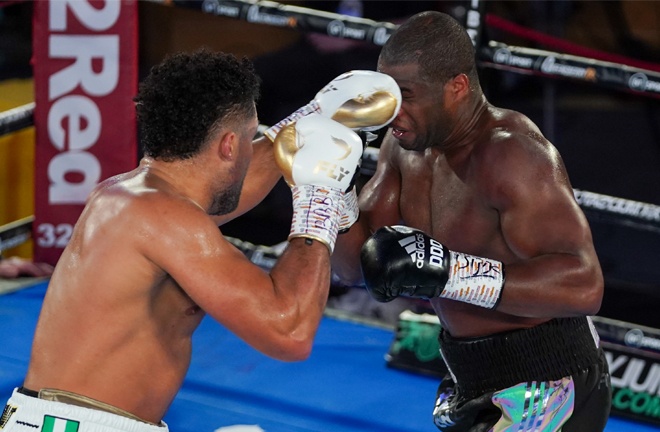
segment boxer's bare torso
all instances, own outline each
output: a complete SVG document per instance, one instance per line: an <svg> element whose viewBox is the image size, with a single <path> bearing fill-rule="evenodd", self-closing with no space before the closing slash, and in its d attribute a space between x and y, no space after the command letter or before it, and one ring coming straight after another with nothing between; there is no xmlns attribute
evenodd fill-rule
<svg viewBox="0 0 660 432"><path fill-rule="evenodd" d="M135 105L142 132L144 155L136 169L104 180L92 191L54 271L42 306L23 392L51 389L78 394L84 398L63 394L64 403L87 406L159 424L183 382L191 361L192 335L206 314L260 353L281 361L300 361L309 357L327 299L330 285L330 255L336 234L339 200L321 203L330 217L323 237L311 237L308 230L317 221L304 216L311 212L303 199L294 203L294 212L299 209L303 221L269 272L258 267L224 237L218 227L256 206L283 175L274 157L273 141L265 137L254 139L258 129L256 105L259 80L247 58L239 60L230 54L202 49L192 53L175 53L153 68L140 85ZM322 126L331 120L315 115L302 120L315 133L313 141L299 140L310 162L287 168L294 177L310 181L295 184L312 192L346 188L344 184L313 169L325 158L325 144L339 136L352 140L354 157L362 147L357 135L337 123L331 134ZM357 166L357 157L345 158L341 168L349 180ZM51 401L62 393L44 391L41 398ZM88 402L84 397L103 403Z"/></svg>
<svg viewBox="0 0 660 432"><path fill-rule="evenodd" d="M246 123L244 133L221 132L196 157L169 162L144 156L136 170L104 180L92 192L50 280L35 334L30 362L23 387L35 391L50 388L76 393L113 406L152 424L160 422L183 382L191 360L191 336L206 314L254 348L281 361L298 361L308 358L327 298L330 281L330 258L326 244L301 238L292 239L269 274L262 270L224 238L218 226L254 207L282 175L274 161L271 142L264 137L251 142L258 125L256 115ZM228 153L239 156L220 158Z"/></svg>
<svg viewBox="0 0 660 432"><path fill-rule="evenodd" d="M203 217L202 209L170 188L165 180L144 168L101 186L92 197L87 211L81 216L67 249L62 256L47 292L34 343L30 367L24 385L30 389L54 388L78 393L113 405L154 423L158 423L180 387L189 365L191 354L191 335L204 316L203 312L163 269L150 260L154 247L164 247L157 239L159 229L167 229L148 208L170 199ZM161 215L165 218L185 217L186 212ZM148 205L135 198L153 195ZM176 208L165 204L165 208Z"/></svg>
<svg viewBox="0 0 660 432"><path fill-rule="evenodd" d="M355 253L368 236L381 226L401 224L422 230L452 250L504 262L506 278L501 302L494 311L458 301L435 298L431 302L445 328L455 337L477 337L520 328L530 327L557 317L591 314L598 310L602 296L602 277L587 221L576 203L561 157L530 120L518 112L492 107L482 95L449 102L446 89L443 94L419 78L416 64L381 68L384 72L394 77L402 90L403 100L402 110L382 143L376 172L360 192L361 217L358 224L339 237L338 248L333 257L336 272L348 283L359 281L359 259Z"/></svg>
<svg viewBox="0 0 660 432"><path fill-rule="evenodd" d="M423 152L406 151L400 147L396 139L389 137L382 147L389 155L392 166L400 175L400 189L399 206L402 224L420 229L438 240L450 249L478 256L484 256L510 264L519 260L508 244L502 232L500 217L496 202L498 191L490 189L495 186L488 177L489 170L497 170L496 166L489 167L489 163L496 163L487 152L507 151L486 148L499 145L493 142L498 138L488 135L498 128L510 128L515 120L513 113L507 112L497 128L479 126L475 131L484 131L472 137L469 143L445 154L432 147ZM475 336L534 326L549 319L519 317L493 310L489 310L466 303L441 299L433 299L432 303L444 326L455 336ZM493 122L492 113L483 112L481 122ZM504 113L498 110L500 116Z"/></svg>
<svg viewBox="0 0 660 432"><path fill-rule="evenodd" d="M557 286L554 279L575 268L571 265L563 267L562 261L596 261L595 251L582 241L589 233L586 221L572 198L572 190L558 154L528 119L516 112L499 109L486 105L479 112L479 118L461 142L442 152L435 147L419 152L405 150L393 136L387 137L381 148L389 164L389 175L396 176L399 190L398 200L401 223L427 232L450 249L502 261L505 265L511 292L505 294L512 298L511 313L507 313L505 304L497 310L489 310L466 303L442 299L431 299L432 304L446 329L455 337L473 337L533 326L557 316L580 314L579 305L572 309L579 285L573 289ZM367 184L365 193L367 197L374 190ZM547 313L543 312L545 295L547 299ZM564 311L558 311L562 303L566 305ZM530 262L535 256L538 263Z"/></svg>

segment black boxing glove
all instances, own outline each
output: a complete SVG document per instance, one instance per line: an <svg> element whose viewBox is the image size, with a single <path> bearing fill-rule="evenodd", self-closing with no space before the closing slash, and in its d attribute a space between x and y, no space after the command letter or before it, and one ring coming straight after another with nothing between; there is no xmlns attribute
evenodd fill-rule
<svg viewBox="0 0 660 432"><path fill-rule="evenodd" d="M473 399L465 400L460 394L460 389L455 383L452 377L448 374L442 381L438 388L435 405L433 413L434 423L441 432L459 432L464 431L481 432L491 431L503 413L492 403L493 391L488 392Z"/></svg>
<svg viewBox="0 0 660 432"><path fill-rule="evenodd" d="M379 229L366 241L361 250L361 265L366 288L373 298L381 302L388 302L399 296L429 299L439 297L460 301L491 309L495 308L500 301L504 280L504 265L498 261L452 251L440 243L419 230L403 226L387 226Z"/></svg>

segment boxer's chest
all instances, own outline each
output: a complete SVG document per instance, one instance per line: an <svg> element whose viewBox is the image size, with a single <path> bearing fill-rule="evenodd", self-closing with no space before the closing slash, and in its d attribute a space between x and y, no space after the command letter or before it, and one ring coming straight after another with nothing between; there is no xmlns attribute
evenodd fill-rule
<svg viewBox="0 0 660 432"><path fill-rule="evenodd" d="M499 248L502 239L500 234L498 213L486 203L481 191L469 172L451 169L445 162L426 158L410 162L402 165L402 191L400 201L400 208L405 224L421 229L428 233L451 249L474 254L484 254L493 248Z"/></svg>

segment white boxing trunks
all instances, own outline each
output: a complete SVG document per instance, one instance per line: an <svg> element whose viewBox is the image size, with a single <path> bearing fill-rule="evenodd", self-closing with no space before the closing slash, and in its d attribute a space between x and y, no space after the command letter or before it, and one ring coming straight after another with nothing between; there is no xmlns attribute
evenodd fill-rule
<svg viewBox="0 0 660 432"><path fill-rule="evenodd" d="M56 401L42 399L24 394L15 389L3 410L0 420L0 431L5 432L124 432L169 432L166 424L162 421L160 426L143 422L116 414L91 408L87 408Z"/></svg>

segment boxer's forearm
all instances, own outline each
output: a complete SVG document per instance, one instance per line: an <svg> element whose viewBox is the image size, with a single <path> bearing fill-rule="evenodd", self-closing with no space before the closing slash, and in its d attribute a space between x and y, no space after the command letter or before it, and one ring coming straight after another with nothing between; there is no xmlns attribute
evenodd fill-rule
<svg viewBox="0 0 660 432"><path fill-rule="evenodd" d="M331 258L333 273L338 277L342 284L349 286L359 286L363 284L363 280L360 263L360 251L363 244L369 236L369 232L368 228L362 219L358 219L347 232L338 235L335 246L335 250Z"/></svg>
<svg viewBox="0 0 660 432"><path fill-rule="evenodd" d="M260 290L260 299L269 305L259 334L267 333L269 342L263 349L269 355L284 360L301 360L307 358L328 297L330 282L330 259L339 229L340 210L343 204L341 192L347 189L358 167L363 148L361 138L350 129L331 119L312 113L281 129L274 142L274 150L278 164L292 190L293 217L288 238L289 244L270 273L273 284L272 300L267 298L269 292Z"/></svg>
<svg viewBox="0 0 660 432"><path fill-rule="evenodd" d="M263 313L271 315L270 323L267 327L269 334L260 340L268 340L268 347L260 347L261 351L272 357L285 361L296 361L305 360L311 352L314 338L320 322L329 295L330 279L328 249L323 243L301 238L297 238L292 240L270 273L275 291L274 303Z"/></svg>
<svg viewBox="0 0 660 432"><path fill-rule="evenodd" d="M599 264L586 253L584 257L578 254L556 253L544 255L509 265L506 267L507 278L498 310L510 315L535 318L566 317L596 314L600 307L603 295L603 279Z"/></svg>

